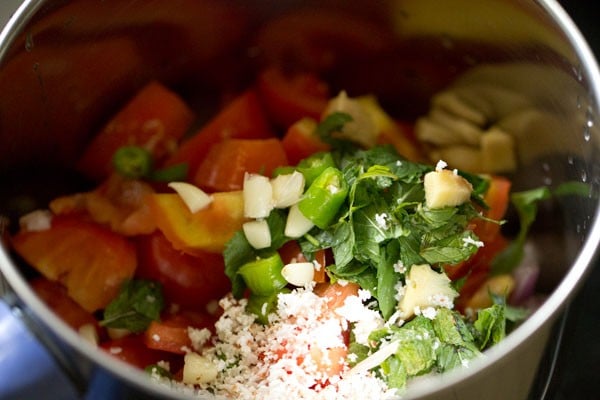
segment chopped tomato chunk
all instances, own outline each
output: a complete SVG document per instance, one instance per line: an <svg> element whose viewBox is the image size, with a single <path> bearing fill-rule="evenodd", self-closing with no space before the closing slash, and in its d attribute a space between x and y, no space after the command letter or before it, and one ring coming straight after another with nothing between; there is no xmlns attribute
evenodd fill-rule
<svg viewBox="0 0 600 400"><path fill-rule="evenodd" d="M67 324L76 330L82 326L88 324L95 326L97 330L100 329L98 324L92 313L85 310L78 304L68 296L66 289L58 283L50 281L42 277L30 281L31 287L38 297Z"/></svg>
<svg viewBox="0 0 600 400"><path fill-rule="evenodd" d="M318 152L330 150L330 146L321 140L316 133L317 121L311 118L302 118L290 126L282 139L282 144L290 165L297 165L301 160L310 156Z"/></svg>
<svg viewBox="0 0 600 400"><path fill-rule="evenodd" d="M169 155L176 148L177 142L189 128L195 117L193 112L179 96L154 80L141 89L132 100L123 107L94 138L85 150L78 164L78 169L87 176L98 181L107 177L112 171L112 156L118 148L128 145L136 145L148 149L157 160Z"/></svg>
<svg viewBox="0 0 600 400"><path fill-rule="evenodd" d="M150 365L155 364L160 361L171 361L169 353L148 348L144 343L142 335L129 335L122 338L110 340L104 342L100 344L100 348L112 356L138 368L142 369Z"/></svg>
<svg viewBox="0 0 600 400"><path fill-rule="evenodd" d="M136 273L139 277L159 281L162 285L164 294L167 302L198 309L205 307L212 300L218 300L230 290L230 282L224 271L224 263L223 256L219 253L211 253L198 250L194 255L187 254L175 249L167 238L160 232L156 232L150 235L144 235L137 238L138 257L139 265Z"/></svg>
<svg viewBox="0 0 600 400"><path fill-rule="evenodd" d="M308 73L300 73L286 74L280 68L272 67L263 71L259 76L257 82L258 92L268 114L275 124L281 127L287 127L302 118L309 117L317 120L325 108L330 96L327 84L315 75Z"/></svg>
<svg viewBox="0 0 600 400"><path fill-rule="evenodd" d="M244 177L246 173L259 173L266 176L270 176L275 168L287 165L288 161L280 140L273 138L271 139L227 139L213 146L199 167L193 181L196 185L209 192L221 192L239 190L243 188Z"/></svg>
<svg viewBox="0 0 600 400"><path fill-rule="evenodd" d="M69 296L87 311L92 312L104 308L118 293L123 282L133 277L137 264L137 259L134 245L126 238L102 226L75 216L55 216L49 229L38 231L21 231L14 236L12 241L15 251L31 265L51 281L57 281L66 287Z"/></svg>
<svg viewBox="0 0 600 400"><path fill-rule="evenodd" d="M151 233L157 228L151 216L149 206L145 200L145 196L155 192L149 184L142 181L125 179L116 174L112 174L105 182L92 191L59 197L51 201L50 209L56 214L84 213L90 216L95 222L106 225L116 232L128 236Z"/></svg>
<svg viewBox="0 0 600 400"><path fill-rule="evenodd" d="M205 158L212 146L226 139L231 138L260 139L275 137L256 94L253 90L249 90L240 95L224 107L220 112L189 139L183 142L179 148L167 162L168 165L187 163L188 167L188 177L196 177L196 170Z"/></svg>

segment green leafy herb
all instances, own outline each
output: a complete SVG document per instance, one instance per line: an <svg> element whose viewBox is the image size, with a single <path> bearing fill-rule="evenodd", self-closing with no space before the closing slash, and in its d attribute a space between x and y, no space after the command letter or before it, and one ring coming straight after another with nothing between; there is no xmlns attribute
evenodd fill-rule
<svg viewBox="0 0 600 400"><path fill-rule="evenodd" d="M546 187L542 187L536 189L512 194L511 199L519 215L520 229L516 238L508 245L506 249L496 256L492 262L492 274L498 274L509 273L519 264L523 257L524 253L524 248L529 230L537 215L537 204L541 201L550 198L551 194L550 190Z"/></svg>
<svg viewBox="0 0 600 400"><path fill-rule="evenodd" d="M125 329L135 333L144 331L152 321L159 319L160 313L164 307L164 301L161 286L158 282L146 280L131 280L124 283L117 297L108 305L104 311L104 319L99 323L105 327Z"/></svg>

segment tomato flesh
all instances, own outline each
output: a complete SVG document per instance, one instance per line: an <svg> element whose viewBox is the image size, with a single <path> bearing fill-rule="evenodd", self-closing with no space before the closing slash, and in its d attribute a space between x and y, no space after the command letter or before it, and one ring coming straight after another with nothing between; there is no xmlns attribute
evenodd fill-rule
<svg viewBox="0 0 600 400"><path fill-rule="evenodd" d="M26 261L51 281L57 281L66 287L69 296L87 311L92 312L104 308L117 294L123 282L133 277L137 264L137 259L134 245L126 238L102 226L77 216L55 216L49 229L38 231L22 231L12 238L13 247Z"/></svg>
<svg viewBox="0 0 600 400"><path fill-rule="evenodd" d="M209 192L222 192L239 190L243 188L244 177L246 173L258 173L270 177L274 169L288 164L287 156L279 139L227 139L213 146L199 167L193 181L196 185Z"/></svg>
<svg viewBox="0 0 600 400"><path fill-rule="evenodd" d="M149 235L140 236L136 239L138 254L139 265L136 273L139 277L158 281L162 284L164 297L168 302L196 309L201 309L212 300L218 300L230 290L230 282L224 271L224 262L221 253L197 252L193 255L187 254L175 249L160 231Z"/></svg>

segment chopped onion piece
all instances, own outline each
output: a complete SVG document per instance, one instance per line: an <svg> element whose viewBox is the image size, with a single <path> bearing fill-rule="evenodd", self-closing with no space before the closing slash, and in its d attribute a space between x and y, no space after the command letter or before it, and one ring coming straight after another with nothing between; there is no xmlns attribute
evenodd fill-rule
<svg viewBox="0 0 600 400"><path fill-rule="evenodd" d="M281 272L282 275L287 282L295 286L299 286L300 287L305 286L312 282L314 275L315 268L313 263L309 262L300 262L298 263L290 263L284 266Z"/></svg>
<svg viewBox="0 0 600 400"><path fill-rule="evenodd" d="M290 207L288 215L284 232L285 236L292 238L298 238L302 236L312 229L314 225L312 221L305 217L303 213L299 209L297 204L295 204Z"/></svg>
<svg viewBox="0 0 600 400"><path fill-rule="evenodd" d="M207 358L196 353L187 353L184 358L184 362L182 382L186 384L197 384L210 382L216 378L218 373L217 365Z"/></svg>
<svg viewBox="0 0 600 400"><path fill-rule="evenodd" d="M167 185L177 192L192 214L207 207L213 200L212 196L206 193L201 189L196 186L186 182L171 182Z"/></svg>
<svg viewBox="0 0 600 400"><path fill-rule="evenodd" d="M275 208L287 208L298 202L304 190L305 183L305 179L303 174L295 170L293 173L289 174L280 175L271 180L272 189L274 204Z"/></svg>
<svg viewBox="0 0 600 400"><path fill-rule="evenodd" d="M269 226L265 220L256 220L247 222L242 225L243 231L250 245L256 249L261 249L269 247L271 244L271 238Z"/></svg>
<svg viewBox="0 0 600 400"><path fill-rule="evenodd" d="M348 371L347 375L366 372L373 368L377 367L387 359L387 358L396 353L399 345L399 341L394 341L390 343L385 345L384 345L377 351L363 360L357 364L349 371Z"/></svg>
<svg viewBox="0 0 600 400"><path fill-rule="evenodd" d="M270 213L273 208L273 202L272 187L269 178L258 174L253 174L245 173L243 188L244 210L244 216L248 218L266 218Z"/></svg>
<svg viewBox="0 0 600 400"><path fill-rule="evenodd" d="M52 214L49 210L36 210L24 215L19 219L19 223L21 228L26 231L42 231L51 228Z"/></svg>

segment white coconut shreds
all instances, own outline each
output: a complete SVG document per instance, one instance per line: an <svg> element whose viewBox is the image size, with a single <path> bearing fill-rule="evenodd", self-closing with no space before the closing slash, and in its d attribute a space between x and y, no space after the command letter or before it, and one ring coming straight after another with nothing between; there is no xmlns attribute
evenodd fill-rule
<svg viewBox="0 0 600 400"><path fill-rule="evenodd" d="M396 391L388 388L384 382L368 371L346 374L350 369L346 359L345 332L350 323L367 325L371 328L380 326L384 323L373 316L373 311L362 305L362 300L357 296L349 296L343 306L334 312L327 307L327 299L318 296L309 287L297 289L288 294L279 294L277 312L269 316L270 324L264 325L254 322L255 316L245 312L246 299L237 300L230 296L223 298L220 303L224 313L215 325L216 333L199 353L215 364L219 372L213 381L193 387L172 382L168 383L177 390L190 391L202 398L225 399L352 399L388 399L397 398ZM203 335L196 334L195 338L204 341ZM347 320L346 314L354 314L351 320Z"/></svg>

